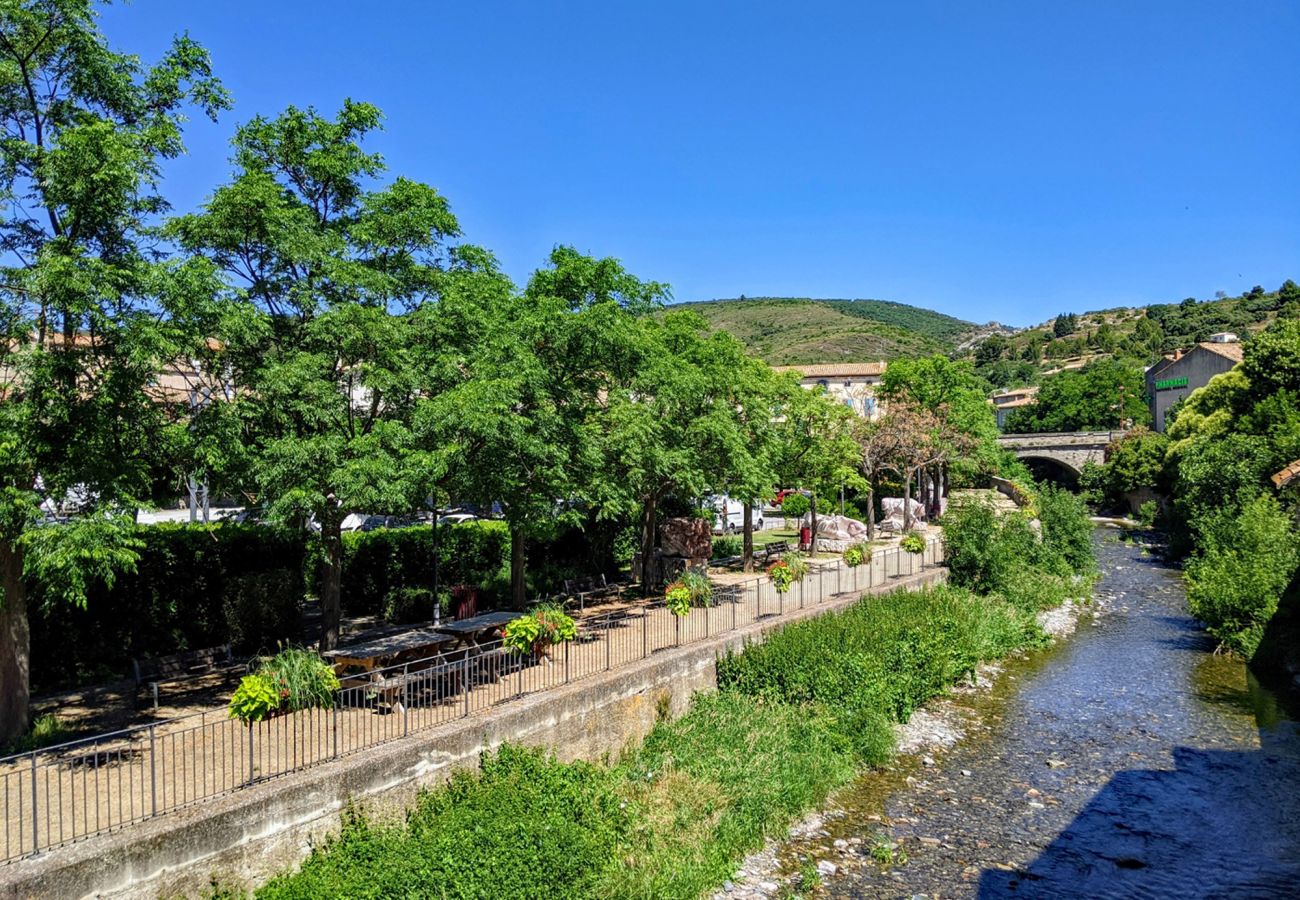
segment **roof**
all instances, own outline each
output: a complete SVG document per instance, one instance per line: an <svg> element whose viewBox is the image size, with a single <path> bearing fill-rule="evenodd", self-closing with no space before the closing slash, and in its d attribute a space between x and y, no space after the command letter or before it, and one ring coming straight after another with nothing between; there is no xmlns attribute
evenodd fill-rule
<svg viewBox="0 0 1300 900"><path fill-rule="evenodd" d="M1018 408L1026 406L1033 405L1037 403L1036 397L1031 395L1009 402L996 404L996 408L1000 410Z"/></svg>
<svg viewBox="0 0 1300 900"><path fill-rule="evenodd" d="M1243 358L1243 344L1236 342L1200 342L1197 346L1202 349L1212 352L1231 360L1234 362L1241 362Z"/></svg>
<svg viewBox="0 0 1300 900"><path fill-rule="evenodd" d="M883 361L878 362L854 363L816 364L797 366L773 366L774 371L781 372L796 372L807 378L864 377L879 377L884 373L887 364Z"/></svg>
<svg viewBox="0 0 1300 900"><path fill-rule="evenodd" d="M1277 488L1281 489L1300 476L1300 460L1296 460L1272 476L1271 479Z"/></svg>

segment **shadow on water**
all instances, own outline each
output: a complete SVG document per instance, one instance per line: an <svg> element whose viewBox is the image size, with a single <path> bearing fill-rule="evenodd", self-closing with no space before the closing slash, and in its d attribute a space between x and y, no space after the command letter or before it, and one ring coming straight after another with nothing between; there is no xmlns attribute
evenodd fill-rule
<svg viewBox="0 0 1300 900"><path fill-rule="evenodd" d="M1032 863L1018 870L984 869L979 880L978 897L1209 897L1262 898L1295 897L1300 892L1300 756L1297 752L1297 726L1284 712L1273 695L1248 676L1245 691L1228 684L1226 663L1216 672L1198 672L1202 698L1255 714L1259 727L1259 751L1208 750L1176 745L1172 750L1174 769L1134 769L1117 772Z"/></svg>

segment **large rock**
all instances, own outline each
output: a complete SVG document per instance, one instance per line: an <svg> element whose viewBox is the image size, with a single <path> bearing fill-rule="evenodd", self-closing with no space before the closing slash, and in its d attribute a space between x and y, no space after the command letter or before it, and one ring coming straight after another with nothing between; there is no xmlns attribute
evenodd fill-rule
<svg viewBox="0 0 1300 900"><path fill-rule="evenodd" d="M696 518L671 518L665 520L658 529L663 556L684 557L694 559L711 557L712 541L710 524L707 520Z"/></svg>
<svg viewBox="0 0 1300 900"><path fill-rule="evenodd" d="M828 515L830 516L819 516L817 527L819 541L823 539L842 542L854 542L866 539L867 533L867 526L860 521L842 516ZM810 517L806 517L803 524L808 526Z"/></svg>
<svg viewBox="0 0 1300 900"><path fill-rule="evenodd" d="M881 503L884 517L879 524L883 530L897 532L902 531L904 519L904 498L882 498ZM915 499L910 499L913 524L920 524L925 518L923 505Z"/></svg>

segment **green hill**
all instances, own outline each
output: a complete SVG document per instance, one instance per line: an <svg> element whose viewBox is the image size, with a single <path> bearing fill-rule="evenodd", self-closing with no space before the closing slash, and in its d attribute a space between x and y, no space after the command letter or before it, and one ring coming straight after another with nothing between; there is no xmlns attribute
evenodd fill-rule
<svg viewBox="0 0 1300 900"><path fill-rule="evenodd" d="M680 305L701 314L715 330L726 330L735 336L754 353L775 366L833 362L863 362L951 351L960 336L971 332L976 326L946 315L903 304L873 300L820 300L805 298L740 298L689 303Z"/></svg>

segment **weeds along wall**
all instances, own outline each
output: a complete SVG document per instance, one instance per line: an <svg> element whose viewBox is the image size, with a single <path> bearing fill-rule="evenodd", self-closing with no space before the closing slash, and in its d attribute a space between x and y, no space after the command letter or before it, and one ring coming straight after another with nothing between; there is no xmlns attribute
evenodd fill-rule
<svg viewBox="0 0 1300 900"><path fill-rule="evenodd" d="M242 654L274 648L277 641L297 637L304 593L304 536L275 527L224 524L210 528L175 525L140 526L136 536L143 542L135 572L122 572L110 589L101 584L90 588L85 608L77 608L45 596L41 584L29 584L29 617L32 635L32 683L41 691L129 673L132 659L230 643Z"/></svg>

